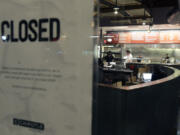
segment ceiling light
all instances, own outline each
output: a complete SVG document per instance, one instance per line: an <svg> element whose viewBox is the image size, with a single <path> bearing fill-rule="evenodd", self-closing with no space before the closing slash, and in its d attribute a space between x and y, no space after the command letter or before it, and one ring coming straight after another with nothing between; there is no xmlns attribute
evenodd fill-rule
<svg viewBox="0 0 180 135"><path fill-rule="evenodd" d="M143 19L143 23L142 24L143 26L146 25L146 19L145 15L146 17L145 11L145 7L144 10L144 15L142 19Z"/></svg>
<svg viewBox="0 0 180 135"><path fill-rule="evenodd" d="M116 6L115 8L113 8L115 16L116 15L117 15L119 10L118 6L117 8Z"/></svg>
<svg viewBox="0 0 180 135"><path fill-rule="evenodd" d="M118 11L114 11L114 14L117 15L118 13Z"/></svg>

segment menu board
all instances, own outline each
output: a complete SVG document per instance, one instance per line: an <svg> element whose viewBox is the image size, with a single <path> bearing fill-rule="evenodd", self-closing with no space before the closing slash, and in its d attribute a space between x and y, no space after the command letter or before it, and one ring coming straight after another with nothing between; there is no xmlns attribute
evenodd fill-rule
<svg viewBox="0 0 180 135"><path fill-rule="evenodd" d="M153 31L149 32L145 32L145 36L144 43L156 44L159 43L159 32L157 31Z"/></svg>
<svg viewBox="0 0 180 135"><path fill-rule="evenodd" d="M92 105L92 84L93 42L91 37L93 34L93 29L91 26L93 19L93 1L85 0L77 0L73 1L63 0L16 0L2 0L0 7L0 23L1 27L0 54L0 129L1 135L85 135L91 135Z"/></svg>
<svg viewBox="0 0 180 135"><path fill-rule="evenodd" d="M106 35L105 36L106 40L103 41L107 44L118 44L119 42L119 34L117 33L110 33Z"/></svg>
<svg viewBox="0 0 180 135"><path fill-rule="evenodd" d="M105 40L106 41L105 43L116 43L137 44L164 44L171 43L180 44L180 30L163 30L159 31L149 31L151 32L145 31L135 31L119 32L118 36L116 33L112 38L112 42L108 42ZM110 34L113 35L113 34L114 33Z"/></svg>
<svg viewBox="0 0 180 135"><path fill-rule="evenodd" d="M145 36L145 32L143 31L132 31L131 34L131 43L144 43Z"/></svg>
<svg viewBox="0 0 180 135"><path fill-rule="evenodd" d="M120 32L119 35L119 43L131 43L131 36L129 32Z"/></svg>
<svg viewBox="0 0 180 135"><path fill-rule="evenodd" d="M161 31L160 34L160 43L180 43L180 31Z"/></svg>

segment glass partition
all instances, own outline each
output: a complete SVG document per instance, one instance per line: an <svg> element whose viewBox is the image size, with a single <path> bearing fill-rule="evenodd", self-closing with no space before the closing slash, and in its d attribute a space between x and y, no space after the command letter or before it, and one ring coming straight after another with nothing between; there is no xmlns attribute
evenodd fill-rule
<svg viewBox="0 0 180 135"><path fill-rule="evenodd" d="M97 43L95 54L96 54L96 64L94 71L94 77L96 78L94 90L94 109L93 114L94 128L94 135L131 135L142 135L147 134L152 135L156 134L163 135L179 134L178 122L179 118L178 112L179 106L179 99L180 53L180 41L179 6L179 1L172 1L140 0L100 0L95 2L98 10L97 18L99 18L98 24L96 29L97 33L96 37Z"/></svg>

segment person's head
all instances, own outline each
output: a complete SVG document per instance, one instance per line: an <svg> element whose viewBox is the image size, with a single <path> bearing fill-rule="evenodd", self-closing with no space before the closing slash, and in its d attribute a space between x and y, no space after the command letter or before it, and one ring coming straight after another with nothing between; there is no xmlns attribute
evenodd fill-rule
<svg viewBox="0 0 180 135"><path fill-rule="evenodd" d="M168 57L168 54L166 54L166 57Z"/></svg>
<svg viewBox="0 0 180 135"><path fill-rule="evenodd" d="M107 53L108 56L112 55L112 53L113 52L109 51Z"/></svg>
<svg viewBox="0 0 180 135"><path fill-rule="evenodd" d="M131 53L130 50L126 50L127 55L129 55Z"/></svg>

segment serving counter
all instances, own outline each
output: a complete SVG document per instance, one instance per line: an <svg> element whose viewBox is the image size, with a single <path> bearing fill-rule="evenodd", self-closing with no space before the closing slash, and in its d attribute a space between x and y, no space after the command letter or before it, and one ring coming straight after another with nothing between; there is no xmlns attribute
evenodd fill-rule
<svg viewBox="0 0 180 135"><path fill-rule="evenodd" d="M96 112L95 118L96 122L97 135L177 135L177 124L178 96L178 92L180 89L180 71L174 68L160 65L153 65L155 68L160 66L163 73L166 73L166 76L161 76L161 78L156 79L150 82L138 84L137 85L125 86L118 87L108 84L99 83L95 98L96 104L96 108L95 112Z"/></svg>
<svg viewBox="0 0 180 135"><path fill-rule="evenodd" d="M154 63L142 63L138 62L134 62L132 63L126 63L129 65L159 65L166 66L173 67L177 69L180 69L180 63L174 63L176 64L168 63L162 63L158 62Z"/></svg>

